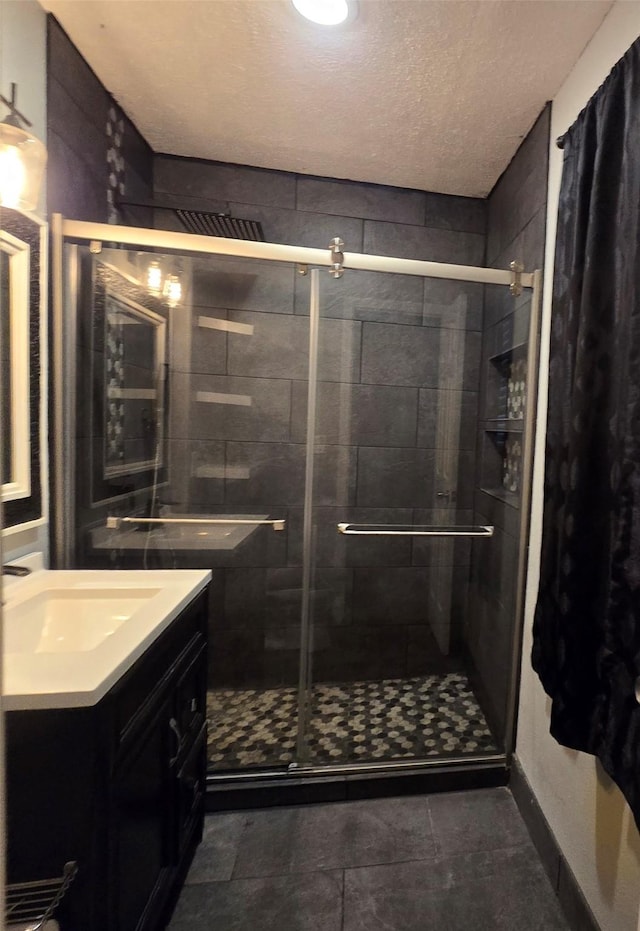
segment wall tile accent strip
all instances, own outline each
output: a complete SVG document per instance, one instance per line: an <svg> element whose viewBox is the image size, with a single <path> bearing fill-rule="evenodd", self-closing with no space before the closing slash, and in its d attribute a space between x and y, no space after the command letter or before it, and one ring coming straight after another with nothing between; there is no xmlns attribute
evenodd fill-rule
<svg viewBox="0 0 640 931"><path fill-rule="evenodd" d="M47 208L49 213L59 212L69 218L97 222L122 222L152 226L151 212L146 208L127 208L127 215L119 218L115 208L116 197L125 193L135 200L143 200L151 197L152 153L147 143L99 80L52 15L48 15L47 21L48 60L47 65L47 145L49 153L47 177Z"/></svg>
<svg viewBox="0 0 640 931"><path fill-rule="evenodd" d="M115 223L119 222L119 214L116 205L118 198L125 194L125 162L122 152L122 148L124 132L124 121L122 112L113 103L108 110L106 126L107 148L106 154L107 170L107 197L108 223Z"/></svg>

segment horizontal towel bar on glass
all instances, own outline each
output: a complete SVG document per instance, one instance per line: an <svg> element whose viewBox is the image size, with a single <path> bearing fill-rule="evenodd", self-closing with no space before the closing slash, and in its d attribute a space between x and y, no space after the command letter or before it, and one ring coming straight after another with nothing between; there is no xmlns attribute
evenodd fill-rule
<svg viewBox="0 0 640 931"><path fill-rule="evenodd" d="M122 524L161 525L233 525L249 525L253 526L266 525L272 526L275 531L283 531L286 523L284 519L263 520L253 519L227 519L195 518L167 518L107 517L106 522L107 529L119 529Z"/></svg>
<svg viewBox="0 0 640 931"><path fill-rule="evenodd" d="M356 524L344 523L338 523L337 528L340 533L347 535L411 536L432 537L492 537L495 529L492 525L471 526L405 525Z"/></svg>

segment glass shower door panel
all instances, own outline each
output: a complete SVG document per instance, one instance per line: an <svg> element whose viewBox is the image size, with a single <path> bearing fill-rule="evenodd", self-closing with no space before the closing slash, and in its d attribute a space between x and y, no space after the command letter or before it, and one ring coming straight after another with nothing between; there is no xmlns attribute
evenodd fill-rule
<svg viewBox="0 0 640 931"><path fill-rule="evenodd" d="M311 764L376 762L458 756L496 749L471 685L466 662L465 628L468 607L471 536L424 536L437 528L475 527L474 497L481 349L482 285L348 270L339 281L322 276L319 367L315 454L313 618L310 659L313 684L306 757ZM357 524L358 534L340 532L339 524ZM492 546L489 533L476 546Z"/></svg>
<svg viewBox="0 0 640 931"><path fill-rule="evenodd" d="M201 568L212 569L209 639L209 767L216 772L286 766L294 760L296 746L301 597L301 523L305 462L304 432L308 369L308 315L297 312L305 290L293 265L242 259L103 249L100 255L79 253L78 356L83 362L77 393L76 440L77 453L76 542L77 563L87 566ZM182 295L165 296L157 288L170 273L180 279Z"/></svg>
<svg viewBox="0 0 640 931"><path fill-rule="evenodd" d="M519 576L521 569L521 522L526 519L522 502L529 497L525 489L527 446L533 436L527 423L534 383L528 370L531 339L532 291L526 291L514 299L504 287L486 286L483 364L483 391L479 422L477 516L479 521L490 520L495 529L491 548L473 545L469 618L465 629L469 663L473 669L475 686L488 719L501 744L509 735L512 724L512 689L516 688L513 676L516 663L518 626L521 607L517 602L523 583Z"/></svg>

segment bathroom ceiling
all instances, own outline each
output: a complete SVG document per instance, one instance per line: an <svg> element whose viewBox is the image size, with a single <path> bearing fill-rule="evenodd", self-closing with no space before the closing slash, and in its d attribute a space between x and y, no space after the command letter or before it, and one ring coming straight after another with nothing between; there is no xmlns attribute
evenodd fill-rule
<svg viewBox="0 0 640 931"><path fill-rule="evenodd" d="M318 27L300 18L287 0L43 0L155 151L476 197L488 194L548 99L552 99L613 3L596 0L360 0L356 18L344 27Z"/></svg>

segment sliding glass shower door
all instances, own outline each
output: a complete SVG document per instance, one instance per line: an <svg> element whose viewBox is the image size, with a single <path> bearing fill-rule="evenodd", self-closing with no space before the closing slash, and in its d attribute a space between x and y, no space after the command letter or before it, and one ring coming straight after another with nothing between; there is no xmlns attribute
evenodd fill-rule
<svg viewBox="0 0 640 931"><path fill-rule="evenodd" d="M146 229L120 234L132 245L114 244L112 229L91 224L85 236L67 237L63 254L66 334L59 388L67 415L64 493L57 501L59 565L110 568L208 568L213 574L209 617L208 756L212 775L284 772L505 759L512 719L526 529L528 451L531 447L536 297L510 295L507 285L432 277L444 271L426 263L404 263L410 274L350 269L336 279L323 269L282 261L289 248L269 245L271 260L237 255L251 244L229 242L221 255L182 233L175 248L167 247L168 234ZM485 278L485 270L448 268L468 278ZM353 263L386 265L374 257L352 256Z"/></svg>
<svg viewBox="0 0 640 931"><path fill-rule="evenodd" d="M307 725L306 762L313 763L383 762L497 753L499 748L473 692L465 662L464 635L469 595L471 544L491 549L493 528L475 522L476 445L480 385L483 285L370 272L347 271L338 281L321 274L319 334L339 320L348 325L348 339L335 346L331 367L319 370L314 451L316 474L337 476L338 497L328 497L319 478L313 490L314 535L310 651L310 703Z"/></svg>
<svg viewBox="0 0 640 931"><path fill-rule="evenodd" d="M305 485L305 440L309 361L309 285L292 264L213 256L164 254L147 250L67 245L67 265L75 294L77 379L74 425L75 467L73 533L75 566L130 568L207 568L213 570L209 633L209 763L214 770L285 766L294 761L296 749L302 590L302 519ZM338 321L324 339L340 343L348 325ZM327 473L325 480L328 495L338 479ZM169 275L175 291L162 291Z"/></svg>

